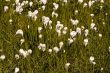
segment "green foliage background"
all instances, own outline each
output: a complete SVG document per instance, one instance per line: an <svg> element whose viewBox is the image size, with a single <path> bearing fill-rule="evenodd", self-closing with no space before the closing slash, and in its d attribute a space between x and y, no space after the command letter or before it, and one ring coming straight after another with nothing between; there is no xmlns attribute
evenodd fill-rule
<svg viewBox="0 0 110 73"><path fill-rule="evenodd" d="M16 66L17 67L21 68L19 73L109 73L110 71L110 53L108 49L110 45L110 4L109 0L105 0L104 4L99 3L95 3L91 8L83 8L83 4L81 4L77 3L77 0L68 0L68 3L62 6L62 2L56 1L59 5L59 7L57 11L55 11L59 14L58 18L54 17L52 18L51 14L53 10L53 0L48 0L48 2L46 5L46 10L44 11L39 9L38 17L36 21L32 21L34 20L28 18L27 15L29 10L33 11L38 8L42 6L42 5L38 3L34 3L34 5L30 8L29 6L25 6L23 11L22 14L14 13L13 14L14 9L12 5L14 2L14 0L12 0L9 2L5 2L4 0L0 0L0 55L5 54L6 55L6 59L4 61L0 61L0 73L13 73ZM55 30L56 21L58 21L58 20L70 29L75 29L76 27L71 25L70 18L77 19L80 21L78 25L78 27L85 26L90 32L88 36L89 42L89 44L86 48L83 44L84 35L80 36L77 36L76 40L73 44L69 45L66 40L69 38L69 29L67 35L63 35L59 38ZM64 45L62 49L65 49L66 53L63 53L63 50L56 54L55 53L49 54L48 51L45 52L39 51L38 47L39 43L45 43L47 47L47 49L52 47L57 46L60 41L64 41ZM42 16L48 16L54 22L52 23L53 29L51 30L43 28L43 38L41 39L38 38L38 32L37 30L38 26L42 26ZM18 60L15 59L15 53L16 55L21 47L26 50L28 49L32 49L33 53L29 56L25 58L22 57ZM20 39L23 37L14 35L18 29L22 29L24 32L24 37L25 41L22 46L20 44ZM91 13L95 14L94 15L93 20L97 27L97 31L93 31L89 29L91 23L92 18L90 16ZM95 59L96 65L94 65L90 64L89 59L91 55L93 55ZM5 13L2 8L6 5L10 6L9 7L9 11ZM70 66L68 70L64 70L66 69L64 67L66 62L70 62ZM103 37L99 39L98 33L102 33ZM79 12L76 16L74 13L75 9L76 10L80 11ZM9 19L13 20L12 24L9 23ZM100 5L104 6L103 7L102 10L100 10ZM102 24L103 20L104 18L105 24L105 25ZM30 29L28 29L27 25L30 25ZM102 71L100 70L103 66L104 70ZM104 14L108 13L108 15L107 16ZM89 0L85 0L86 3Z"/></svg>

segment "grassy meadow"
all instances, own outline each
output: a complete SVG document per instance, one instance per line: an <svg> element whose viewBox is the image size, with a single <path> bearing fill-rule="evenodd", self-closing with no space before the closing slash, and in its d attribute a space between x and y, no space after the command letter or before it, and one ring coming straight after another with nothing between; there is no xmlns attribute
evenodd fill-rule
<svg viewBox="0 0 110 73"><path fill-rule="evenodd" d="M0 73L110 73L110 1L108 0L66 0L14 0L0 0Z"/></svg>

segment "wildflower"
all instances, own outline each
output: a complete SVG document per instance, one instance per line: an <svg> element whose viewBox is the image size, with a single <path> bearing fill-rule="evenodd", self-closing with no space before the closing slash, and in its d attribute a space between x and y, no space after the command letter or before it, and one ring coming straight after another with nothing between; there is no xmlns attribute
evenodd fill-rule
<svg viewBox="0 0 110 73"><path fill-rule="evenodd" d="M100 0L101 3L104 3L104 0Z"/></svg>
<svg viewBox="0 0 110 73"><path fill-rule="evenodd" d="M23 39L20 40L22 46L22 44L23 44L25 40Z"/></svg>
<svg viewBox="0 0 110 73"><path fill-rule="evenodd" d="M63 53L65 53L65 50L63 50Z"/></svg>
<svg viewBox="0 0 110 73"><path fill-rule="evenodd" d="M33 11L35 12L28 11L28 16L34 19L35 21L37 18L38 10Z"/></svg>
<svg viewBox="0 0 110 73"><path fill-rule="evenodd" d="M29 48L27 52L30 54L32 54L32 50L30 49Z"/></svg>
<svg viewBox="0 0 110 73"><path fill-rule="evenodd" d="M93 65L97 64L95 63L97 62L92 62Z"/></svg>
<svg viewBox="0 0 110 73"><path fill-rule="evenodd" d="M79 22L79 20L75 20L71 19L70 20L73 25L77 25Z"/></svg>
<svg viewBox="0 0 110 73"><path fill-rule="evenodd" d="M73 43L73 39L69 38L68 41L69 44Z"/></svg>
<svg viewBox="0 0 110 73"><path fill-rule="evenodd" d="M19 59L19 55L17 53L15 56L16 59Z"/></svg>
<svg viewBox="0 0 110 73"><path fill-rule="evenodd" d="M109 53L110 51L110 46L109 48Z"/></svg>
<svg viewBox="0 0 110 73"><path fill-rule="evenodd" d="M64 3L67 3L67 0L63 0Z"/></svg>
<svg viewBox="0 0 110 73"><path fill-rule="evenodd" d="M60 49L61 49L64 43L62 41L59 43Z"/></svg>
<svg viewBox="0 0 110 73"><path fill-rule="evenodd" d="M99 37L101 38L102 36L103 35L99 33Z"/></svg>
<svg viewBox="0 0 110 73"><path fill-rule="evenodd" d="M5 58L5 55L1 55L0 58L2 60L6 59Z"/></svg>
<svg viewBox="0 0 110 73"><path fill-rule="evenodd" d="M53 3L54 8L52 9L57 10L59 6L57 3Z"/></svg>
<svg viewBox="0 0 110 73"><path fill-rule="evenodd" d="M42 16L42 21L45 27L46 27L49 22L50 18L45 16Z"/></svg>
<svg viewBox="0 0 110 73"><path fill-rule="evenodd" d="M84 33L85 36L87 36L89 32L89 30L87 28Z"/></svg>
<svg viewBox="0 0 110 73"><path fill-rule="evenodd" d="M86 47L88 43L88 39L84 39L84 44Z"/></svg>
<svg viewBox="0 0 110 73"><path fill-rule="evenodd" d="M58 34L59 37L61 35L61 31L63 28L64 27L63 24L61 24L59 20L58 22L57 20L56 31Z"/></svg>
<svg viewBox="0 0 110 73"><path fill-rule="evenodd" d="M28 25L28 30L30 27L30 25Z"/></svg>
<svg viewBox="0 0 110 73"><path fill-rule="evenodd" d="M81 34L81 28L77 27L76 30L77 33L80 34Z"/></svg>
<svg viewBox="0 0 110 73"><path fill-rule="evenodd" d="M52 18L54 16L58 17L58 14L53 11L52 14Z"/></svg>
<svg viewBox="0 0 110 73"><path fill-rule="evenodd" d="M65 69L69 69L68 68L70 65L70 63L66 63L65 65Z"/></svg>
<svg viewBox="0 0 110 73"><path fill-rule="evenodd" d="M54 51L56 52L54 53L58 53L59 52L59 48L58 47L54 47L53 50Z"/></svg>
<svg viewBox="0 0 110 73"><path fill-rule="evenodd" d="M17 35L19 34L23 36L23 31L20 29L19 28L16 32L16 36Z"/></svg>
<svg viewBox="0 0 110 73"><path fill-rule="evenodd" d="M47 2L47 0L40 0L40 4L41 3L45 5Z"/></svg>
<svg viewBox="0 0 110 73"><path fill-rule="evenodd" d="M20 55L24 56L24 58L28 55L27 51L25 51L22 49L19 50Z"/></svg>
<svg viewBox="0 0 110 73"><path fill-rule="evenodd" d="M87 7L87 3L84 3L83 8L86 7Z"/></svg>
<svg viewBox="0 0 110 73"><path fill-rule="evenodd" d="M11 0L4 0L8 2L9 1Z"/></svg>
<svg viewBox="0 0 110 73"><path fill-rule="evenodd" d="M42 38L42 34L39 34L39 38Z"/></svg>
<svg viewBox="0 0 110 73"><path fill-rule="evenodd" d="M94 61L94 57L92 56L90 56L90 62L93 62Z"/></svg>
<svg viewBox="0 0 110 73"><path fill-rule="evenodd" d="M93 29L94 29L95 25L95 23L91 23L90 28Z"/></svg>
<svg viewBox="0 0 110 73"><path fill-rule="evenodd" d="M79 13L78 12L78 10L75 10L75 14Z"/></svg>
<svg viewBox="0 0 110 73"><path fill-rule="evenodd" d="M90 14L91 17L94 17L94 14Z"/></svg>
<svg viewBox="0 0 110 73"><path fill-rule="evenodd" d="M14 73L18 73L19 72L19 68L17 67L16 66Z"/></svg>
<svg viewBox="0 0 110 73"><path fill-rule="evenodd" d="M8 6L4 6L4 11L5 13L8 9Z"/></svg>
<svg viewBox="0 0 110 73"><path fill-rule="evenodd" d="M62 33L65 34L67 33L67 29L69 28L65 27L64 28Z"/></svg>
<svg viewBox="0 0 110 73"><path fill-rule="evenodd" d="M83 26L81 26L81 29L84 30L86 28Z"/></svg>
<svg viewBox="0 0 110 73"><path fill-rule="evenodd" d="M44 6L43 4L42 9L45 10L45 5Z"/></svg>
<svg viewBox="0 0 110 73"><path fill-rule="evenodd" d="M88 4L90 8L93 4L95 2L90 0L88 3Z"/></svg>
<svg viewBox="0 0 110 73"><path fill-rule="evenodd" d="M104 68L101 68L101 72L103 69Z"/></svg>
<svg viewBox="0 0 110 73"><path fill-rule="evenodd" d="M71 30L70 35L72 38L76 36L77 34L77 32L76 31L72 31Z"/></svg>
<svg viewBox="0 0 110 73"><path fill-rule="evenodd" d="M82 0L78 0L79 3L82 3L84 1Z"/></svg>
<svg viewBox="0 0 110 73"><path fill-rule="evenodd" d="M18 4L19 2L19 0L15 0L15 3Z"/></svg>
<svg viewBox="0 0 110 73"><path fill-rule="evenodd" d="M33 2L29 2L29 3L30 8L33 4Z"/></svg>
<svg viewBox="0 0 110 73"><path fill-rule="evenodd" d="M95 32L97 29L95 26L94 28Z"/></svg>
<svg viewBox="0 0 110 73"><path fill-rule="evenodd" d="M52 23L51 19L50 21L49 19L49 25L53 24Z"/></svg>
<svg viewBox="0 0 110 73"><path fill-rule="evenodd" d="M10 19L9 22L12 23L12 19Z"/></svg>
<svg viewBox="0 0 110 73"><path fill-rule="evenodd" d="M52 49L48 49L48 52L51 53L52 51Z"/></svg>
<svg viewBox="0 0 110 73"><path fill-rule="evenodd" d="M16 7L15 11L20 14L21 14L22 10L23 12L23 7L18 3L16 6Z"/></svg>
<svg viewBox="0 0 110 73"><path fill-rule="evenodd" d="M46 45L41 43L40 43L38 47L40 51L41 50L44 52L46 49Z"/></svg>
<svg viewBox="0 0 110 73"><path fill-rule="evenodd" d="M41 33L42 27L38 27L38 32Z"/></svg>

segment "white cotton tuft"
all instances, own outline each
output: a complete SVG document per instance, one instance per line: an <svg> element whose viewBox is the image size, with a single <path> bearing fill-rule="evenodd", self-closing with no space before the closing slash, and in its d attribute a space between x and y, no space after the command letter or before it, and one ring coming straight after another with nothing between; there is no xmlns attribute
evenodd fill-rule
<svg viewBox="0 0 110 73"><path fill-rule="evenodd" d="M16 36L17 35L19 34L23 36L23 31L20 29L19 28L16 32Z"/></svg>

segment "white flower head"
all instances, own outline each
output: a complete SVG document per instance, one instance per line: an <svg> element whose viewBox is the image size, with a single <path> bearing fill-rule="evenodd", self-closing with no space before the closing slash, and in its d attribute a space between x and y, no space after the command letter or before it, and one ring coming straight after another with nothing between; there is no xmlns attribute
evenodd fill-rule
<svg viewBox="0 0 110 73"><path fill-rule="evenodd" d="M95 63L97 62L92 62L93 65L97 64Z"/></svg>
<svg viewBox="0 0 110 73"><path fill-rule="evenodd" d="M48 52L51 53L52 53L52 49L48 49Z"/></svg>
<svg viewBox="0 0 110 73"><path fill-rule="evenodd" d="M46 44L44 44L40 43L38 47L40 51L41 50L44 52L46 49Z"/></svg>
<svg viewBox="0 0 110 73"><path fill-rule="evenodd" d="M52 18L54 16L58 17L58 13L57 13L53 11L52 14Z"/></svg>
<svg viewBox="0 0 110 73"><path fill-rule="evenodd" d="M81 26L81 29L84 30L86 28L83 26Z"/></svg>
<svg viewBox="0 0 110 73"><path fill-rule="evenodd" d="M59 43L60 49L61 49L64 43L62 41Z"/></svg>
<svg viewBox="0 0 110 73"><path fill-rule="evenodd" d="M54 8L52 9L57 10L59 6L57 3L53 3Z"/></svg>
<svg viewBox="0 0 110 73"><path fill-rule="evenodd" d="M50 20L50 18L45 16L42 16L42 21L45 27L47 26Z"/></svg>
<svg viewBox="0 0 110 73"><path fill-rule="evenodd" d="M90 62L92 62L94 61L94 57L92 56L90 56L90 60L89 58Z"/></svg>
<svg viewBox="0 0 110 73"><path fill-rule="evenodd" d="M47 2L47 0L40 0L40 4L41 3L45 5Z"/></svg>
<svg viewBox="0 0 110 73"><path fill-rule="evenodd" d="M67 29L69 28L65 27L64 28L62 32L64 34L68 33L67 32Z"/></svg>
<svg viewBox="0 0 110 73"><path fill-rule="evenodd" d="M17 67L16 66L14 73L18 73L19 72L19 68Z"/></svg>
<svg viewBox="0 0 110 73"><path fill-rule="evenodd" d="M75 10L75 14L79 13L78 12L78 10Z"/></svg>
<svg viewBox="0 0 110 73"><path fill-rule="evenodd" d="M65 65L65 69L69 69L68 68L70 65L70 63L66 63Z"/></svg>
<svg viewBox="0 0 110 73"><path fill-rule="evenodd" d="M45 10L45 5L43 5L42 8L42 10Z"/></svg>
<svg viewBox="0 0 110 73"><path fill-rule="evenodd" d="M94 29L95 25L95 23L91 23L90 28L93 29Z"/></svg>
<svg viewBox="0 0 110 73"><path fill-rule="evenodd" d="M110 53L110 47L108 48L109 50Z"/></svg>
<svg viewBox="0 0 110 73"><path fill-rule="evenodd" d="M4 0L8 2L9 1L11 0Z"/></svg>
<svg viewBox="0 0 110 73"><path fill-rule="evenodd" d="M83 42L86 47L88 43L88 39L84 39L84 42Z"/></svg>
<svg viewBox="0 0 110 73"><path fill-rule="evenodd" d="M15 0L15 3L18 4L19 2L19 0Z"/></svg>
<svg viewBox="0 0 110 73"><path fill-rule="evenodd" d="M69 38L68 41L69 44L73 43L73 39Z"/></svg>
<svg viewBox="0 0 110 73"><path fill-rule="evenodd" d="M20 40L22 46L22 44L23 44L25 40L23 39Z"/></svg>
<svg viewBox="0 0 110 73"><path fill-rule="evenodd" d="M94 3L96 1L92 1L90 0L88 3L89 7L91 7Z"/></svg>
<svg viewBox="0 0 110 73"><path fill-rule="evenodd" d="M88 4L86 3L84 3L83 7L87 7Z"/></svg>
<svg viewBox="0 0 110 73"><path fill-rule="evenodd" d="M58 53L60 51L58 47L54 47L53 50L54 51L56 52L54 53Z"/></svg>
<svg viewBox="0 0 110 73"><path fill-rule="evenodd" d="M90 14L91 17L94 17L94 14Z"/></svg>
<svg viewBox="0 0 110 73"><path fill-rule="evenodd" d="M77 27L76 30L77 33L80 34L81 34L81 28Z"/></svg>
<svg viewBox="0 0 110 73"><path fill-rule="evenodd" d="M42 38L42 34L39 34L39 38L41 39Z"/></svg>
<svg viewBox="0 0 110 73"><path fill-rule="evenodd" d="M5 58L5 55L1 55L0 58L2 60L6 59Z"/></svg>
<svg viewBox="0 0 110 73"><path fill-rule="evenodd" d="M99 35L100 39L102 36L102 34L100 32Z"/></svg>
<svg viewBox="0 0 110 73"><path fill-rule="evenodd" d="M82 3L84 1L82 0L78 0L79 3Z"/></svg>
<svg viewBox="0 0 110 73"><path fill-rule="evenodd" d="M102 72L103 68L103 66L101 69Z"/></svg>
<svg viewBox="0 0 110 73"><path fill-rule="evenodd" d="M30 54L32 54L32 50L30 48L27 52Z"/></svg>
<svg viewBox="0 0 110 73"><path fill-rule="evenodd" d="M67 3L67 0L63 0L64 3Z"/></svg>
<svg viewBox="0 0 110 73"><path fill-rule="evenodd" d="M10 19L9 22L12 23L12 19Z"/></svg>
<svg viewBox="0 0 110 73"><path fill-rule="evenodd" d="M20 48L19 53L21 56L24 56L24 58L27 57L28 54L26 50L25 52L22 48L21 50Z"/></svg>
<svg viewBox="0 0 110 73"><path fill-rule="evenodd" d="M8 6L4 6L4 11L5 13L8 9Z"/></svg>
<svg viewBox="0 0 110 73"><path fill-rule="evenodd" d="M77 32L76 31L72 31L71 33L70 31L70 35L72 38L76 36L77 34Z"/></svg>
<svg viewBox="0 0 110 73"><path fill-rule="evenodd" d="M41 33L42 27L38 27L38 32Z"/></svg>
<svg viewBox="0 0 110 73"><path fill-rule="evenodd" d="M104 0L100 0L101 3L104 3Z"/></svg>
<svg viewBox="0 0 110 73"><path fill-rule="evenodd" d="M19 55L17 54L15 54L15 58L18 59L19 59Z"/></svg>
<svg viewBox="0 0 110 73"><path fill-rule="evenodd" d="M29 3L30 8L33 4L33 2L29 2Z"/></svg>
<svg viewBox="0 0 110 73"><path fill-rule="evenodd" d="M71 19L70 20L73 25L77 25L79 22L79 20L75 20Z"/></svg>
<svg viewBox="0 0 110 73"><path fill-rule="evenodd" d="M84 34L86 37L88 35L89 31L88 29L85 29Z"/></svg>
<svg viewBox="0 0 110 73"><path fill-rule="evenodd" d="M17 35L19 34L23 36L23 31L20 29L19 28L16 32L16 36Z"/></svg>

